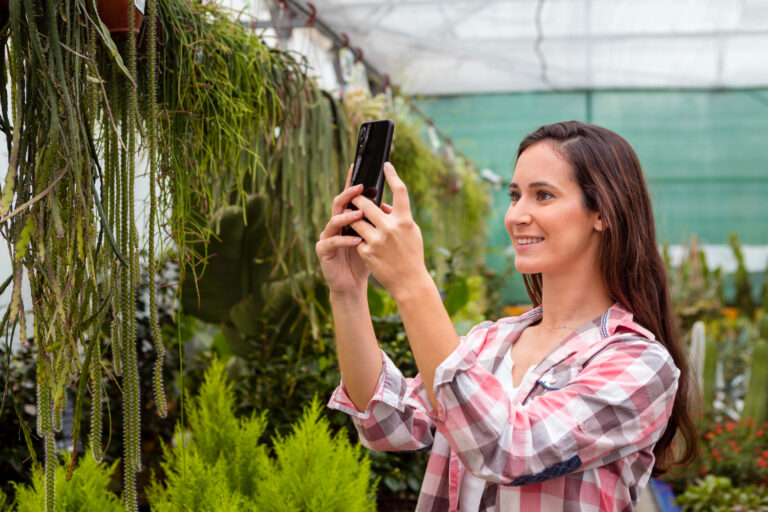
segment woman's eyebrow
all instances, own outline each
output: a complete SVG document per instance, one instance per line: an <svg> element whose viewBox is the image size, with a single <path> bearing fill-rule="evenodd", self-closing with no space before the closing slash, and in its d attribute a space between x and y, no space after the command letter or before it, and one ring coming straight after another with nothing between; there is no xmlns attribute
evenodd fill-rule
<svg viewBox="0 0 768 512"><path fill-rule="evenodd" d="M548 182L544 181L537 181L529 184L528 188L549 187L556 190L559 190L559 188L552 184ZM513 189L518 189L520 188L518 184L512 181L509 186L510 190Z"/></svg>

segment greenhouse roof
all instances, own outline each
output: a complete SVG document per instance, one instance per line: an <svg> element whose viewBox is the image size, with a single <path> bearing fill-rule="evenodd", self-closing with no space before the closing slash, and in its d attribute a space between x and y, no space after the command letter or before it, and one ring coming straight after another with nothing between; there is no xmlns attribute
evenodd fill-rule
<svg viewBox="0 0 768 512"><path fill-rule="evenodd" d="M768 1L762 0L398 0L313 0L318 18L338 34L347 33L352 46L363 50L366 62L389 76L407 94L451 94L518 91L635 88L740 88L768 86L768 70L765 53L768 48ZM283 4L306 7L308 2L290 1ZM254 13L259 0L249 0Z"/></svg>

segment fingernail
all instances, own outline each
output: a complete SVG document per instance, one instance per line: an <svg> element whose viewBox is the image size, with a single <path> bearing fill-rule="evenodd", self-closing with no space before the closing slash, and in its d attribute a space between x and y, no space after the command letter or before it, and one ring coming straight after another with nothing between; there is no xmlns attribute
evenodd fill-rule
<svg viewBox="0 0 768 512"><path fill-rule="evenodd" d="M394 169L393 165L389 162L385 162L384 167L386 169L391 170L389 171L394 171Z"/></svg>

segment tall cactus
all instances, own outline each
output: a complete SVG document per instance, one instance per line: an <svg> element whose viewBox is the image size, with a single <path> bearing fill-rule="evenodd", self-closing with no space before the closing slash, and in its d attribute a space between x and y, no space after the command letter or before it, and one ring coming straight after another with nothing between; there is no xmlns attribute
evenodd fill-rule
<svg viewBox="0 0 768 512"><path fill-rule="evenodd" d="M768 420L768 400L765 396L765 392L768 387L768 341L765 339L758 339L753 350L749 384L746 395L742 415L743 419L753 418L755 425L761 425Z"/></svg>
<svg viewBox="0 0 768 512"><path fill-rule="evenodd" d="M741 315L751 320L754 319L754 308L755 306L752 295L752 288L747 270L744 262L744 258L739 240L736 233L731 233L729 240L731 246L737 263L737 268L733 276L735 291L735 304Z"/></svg>
<svg viewBox="0 0 768 512"><path fill-rule="evenodd" d="M706 337L705 325L702 321L698 321L693 324L692 333L690 355L690 364L693 371L693 377L695 380L696 389L703 393L703 373L705 353Z"/></svg>
<svg viewBox="0 0 768 512"><path fill-rule="evenodd" d="M716 340L712 337L707 337L704 346L704 353L701 376L702 382L702 405L704 411L711 410L714 402L717 381L718 359L718 350Z"/></svg>

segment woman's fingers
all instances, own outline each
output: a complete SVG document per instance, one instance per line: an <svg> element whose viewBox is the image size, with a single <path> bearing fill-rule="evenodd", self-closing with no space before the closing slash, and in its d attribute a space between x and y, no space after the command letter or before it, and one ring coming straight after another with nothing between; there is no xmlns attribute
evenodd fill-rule
<svg viewBox="0 0 768 512"><path fill-rule="evenodd" d="M331 237L319 240L316 244L316 252L320 258L321 257L331 255L339 248L353 247L359 244L362 240L360 237L336 235Z"/></svg>
<svg viewBox="0 0 768 512"><path fill-rule="evenodd" d="M320 240L332 238L335 235L337 235L343 226L348 225L358 220L362 219L364 213L360 210L348 210L331 218L320 236Z"/></svg>
<svg viewBox="0 0 768 512"><path fill-rule="evenodd" d="M332 215L342 214L345 208L351 200L353 198L361 193L363 189L362 183L351 187L347 188L335 197L332 204Z"/></svg>
<svg viewBox="0 0 768 512"><path fill-rule="evenodd" d="M390 205L385 203L382 203L381 206L382 211L383 211L388 214L393 212L393 207Z"/></svg>
<svg viewBox="0 0 768 512"><path fill-rule="evenodd" d="M345 189L349 187L351 182L352 173L354 165L355 164L350 164L346 181L345 188Z"/></svg>
<svg viewBox="0 0 768 512"><path fill-rule="evenodd" d="M393 194L393 206L397 208L399 213L410 218L411 214L408 193L405 185L397 174L394 168L390 162L386 162L383 167L385 178Z"/></svg>

